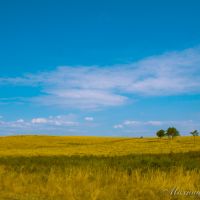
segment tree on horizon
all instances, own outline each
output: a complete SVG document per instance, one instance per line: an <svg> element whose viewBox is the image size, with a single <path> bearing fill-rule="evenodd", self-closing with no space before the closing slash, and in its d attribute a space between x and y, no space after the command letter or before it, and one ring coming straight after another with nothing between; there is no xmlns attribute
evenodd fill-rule
<svg viewBox="0 0 200 200"><path fill-rule="evenodd" d="M196 142L196 136L200 135L198 134L200 133L196 130L193 131L189 133L193 136L194 140L194 145Z"/></svg>
<svg viewBox="0 0 200 200"><path fill-rule="evenodd" d="M171 136L172 140L175 136L180 136L180 134L178 130L174 127L169 127L166 132L166 135L170 138Z"/></svg>
<svg viewBox="0 0 200 200"><path fill-rule="evenodd" d="M156 134L159 138L161 138L165 136L165 130L161 129L157 131Z"/></svg>

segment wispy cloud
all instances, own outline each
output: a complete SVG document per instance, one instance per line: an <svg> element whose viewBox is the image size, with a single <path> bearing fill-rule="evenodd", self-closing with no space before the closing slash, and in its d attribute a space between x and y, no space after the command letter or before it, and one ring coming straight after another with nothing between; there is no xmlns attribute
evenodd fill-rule
<svg viewBox="0 0 200 200"><path fill-rule="evenodd" d="M69 120L69 116L57 116L53 117L51 116L47 118L40 118L42 117L36 118L34 118L28 121L23 119L19 119L15 121L9 121L9 122L1 120L1 126L19 126L17 125L23 126L27 125L32 126L39 124L55 125L60 126L75 126L79 124L78 122L71 120Z"/></svg>
<svg viewBox="0 0 200 200"><path fill-rule="evenodd" d="M136 98L140 98L142 96L161 96L187 94L200 94L200 48L191 48L183 51L175 52L169 52L162 55L149 57L134 63L114 65L112 66L83 66L71 67L69 66L59 67L55 70L50 72L43 72L36 74L30 74L15 78L7 77L9 78L1 77L0 80L0 84L14 84L19 86L28 85L36 87L40 85L41 93L30 101L45 105L54 105L66 107L70 107L91 109L95 109L110 106L117 106L125 104L132 100L133 96Z"/></svg>
<svg viewBox="0 0 200 200"><path fill-rule="evenodd" d="M125 120L125 121L119 124L114 125L113 127L116 128L124 128L131 127L146 126L161 126L167 124L173 123L174 122L162 121L143 121L129 120Z"/></svg>
<svg viewBox="0 0 200 200"><path fill-rule="evenodd" d="M121 124L116 124L118 125L114 125L115 130L116 129L120 129L123 128L123 125Z"/></svg>
<svg viewBox="0 0 200 200"><path fill-rule="evenodd" d="M59 91L60 87L59 85L57 89L45 90L45 93L47 93L47 95L43 95L38 97L32 98L32 102L37 103L44 105L53 105L65 107L73 107L83 109L95 109L101 107L110 106L114 106L123 105L127 99L127 97L116 94L115 94L110 91L87 89L88 90L82 89L64 89L60 90Z"/></svg>
<svg viewBox="0 0 200 200"><path fill-rule="evenodd" d="M163 121L154 120L146 121L130 120L126 120L122 122L113 126L114 129L119 129L120 132L128 133L126 132L134 133L139 134L137 133L142 133L148 135L155 135L155 132L160 129L166 129L169 127L173 126L178 128L181 132L181 134L186 135L188 135L190 131L197 129L199 129L200 127L199 123L197 121L189 120L185 120L167 121L169 120Z"/></svg>
<svg viewBox="0 0 200 200"><path fill-rule="evenodd" d="M45 118L34 118L30 121L34 124L44 124L48 122L49 121Z"/></svg>
<svg viewBox="0 0 200 200"><path fill-rule="evenodd" d="M87 121L94 121L94 118L92 117L85 117L84 119Z"/></svg>
<svg viewBox="0 0 200 200"><path fill-rule="evenodd" d="M66 115L68 116L61 116L59 115L54 117L52 116L51 116L47 118L40 118L42 117L37 118L33 118L31 121L32 124L36 124L40 125L42 124L56 126L78 126L79 124L78 122L73 120L71 117L72 116Z"/></svg>
<svg viewBox="0 0 200 200"><path fill-rule="evenodd" d="M60 116L50 116L46 118L40 117L29 120L19 119L15 121L6 121L2 119L0 121L0 130L7 131L5 132L10 132L14 131L15 132L28 131L35 132L43 130L41 131L47 131L62 128L66 130L66 131L70 130L73 127L78 127L81 125L80 124L75 118L73 115L64 115ZM70 128L70 129L66 129L66 128Z"/></svg>

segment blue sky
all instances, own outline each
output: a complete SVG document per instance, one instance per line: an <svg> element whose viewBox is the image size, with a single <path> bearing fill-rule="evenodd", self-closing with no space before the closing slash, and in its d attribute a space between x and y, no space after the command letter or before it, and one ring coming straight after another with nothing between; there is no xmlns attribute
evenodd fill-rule
<svg viewBox="0 0 200 200"><path fill-rule="evenodd" d="M162 1L106 0L97 1L88 0L84 1L76 0L71 1L39 0L30 1L20 0L9 0L0 2L0 98L0 135L21 134L87 135L126 136L153 136L156 130L172 126L176 126L184 136L194 129L200 129L200 2L196 0L181 1L175 0Z"/></svg>

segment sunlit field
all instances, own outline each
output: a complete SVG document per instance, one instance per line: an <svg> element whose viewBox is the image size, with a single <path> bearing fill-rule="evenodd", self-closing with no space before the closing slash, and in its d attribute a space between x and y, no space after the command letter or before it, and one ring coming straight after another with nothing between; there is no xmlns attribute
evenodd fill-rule
<svg viewBox="0 0 200 200"><path fill-rule="evenodd" d="M160 139L156 138L121 138L99 137L78 137L34 136L11 136L7 137L0 137L0 199L18 200L69 200L90 200L139 199L143 200L152 199L158 200L177 199L200 199L200 193L193 195L170 194L174 188L180 191L200 191L200 137L196 137L196 142L194 143L193 137L177 137L172 140L165 138Z"/></svg>

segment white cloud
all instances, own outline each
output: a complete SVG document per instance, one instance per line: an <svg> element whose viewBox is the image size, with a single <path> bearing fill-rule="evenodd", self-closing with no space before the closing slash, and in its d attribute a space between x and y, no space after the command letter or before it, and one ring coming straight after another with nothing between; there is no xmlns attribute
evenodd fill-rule
<svg viewBox="0 0 200 200"><path fill-rule="evenodd" d="M30 121L34 124L41 124L46 123L49 121L47 119L43 118L34 118Z"/></svg>
<svg viewBox="0 0 200 200"><path fill-rule="evenodd" d="M159 126L163 125L163 122L161 121L147 121L146 124L149 125L155 126Z"/></svg>
<svg viewBox="0 0 200 200"><path fill-rule="evenodd" d="M25 121L23 119L19 119L15 122L22 123Z"/></svg>
<svg viewBox="0 0 200 200"><path fill-rule="evenodd" d="M61 116L59 115L54 117L52 116L51 116L47 118L34 118L30 121L34 124L45 124L57 126L77 126L78 124L78 122L73 121L69 118L71 118L70 114L69 116Z"/></svg>
<svg viewBox="0 0 200 200"><path fill-rule="evenodd" d="M48 92L49 95L33 98L33 102L36 102L45 105L53 105L65 107L74 107L84 109L95 109L100 107L111 106L123 105L127 99L127 97L119 95L113 94L111 92L96 90L85 90L79 89L71 90L65 89L67 90L56 90L58 89L49 91Z"/></svg>
<svg viewBox="0 0 200 200"><path fill-rule="evenodd" d="M137 125L141 123L142 122L137 121L133 121L127 120L123 122L123 125L128 125L132 126L133 125Z"/></svg>
<svg viewBox="0 0 200 200"><path fill-rule="evenodd" d="M113 126L115 129L119 129L123 128L123 125L122 124L118 124Z"/></svg>
<svg viewBox="0 0 200 200"><path fill-rule="evenodd" d="M200 129L200 127L199 122L191 120L187 120L165 121L152 121L154 120L148 121L138 121L130 120L126 120L122 122L122 123L114 125L113 128L116 129L121 129L122 132L127 133L136 133L137 135L140 133L146 134L155 135L155 132L160 129L165 129L165 130L169 127L176 127L183 135L187 135L193 130L198 129L196 130Z"/></svg>
<svg viewBox="0 0 200 200"><path fill-rule="evenodd" d="M81 124L76 120L75 119L75 115L69 114L70 115L50 116L46 118L37 117L39 118L34 118L30 120L19 119L15 121L6 121L0 120L0 130L2 134L9 133L35 133L45 133L45 132L49 133L53 132L55 134L59 134L64 132L67 133L73 126L73 130L76 130L76 128L81 126Z"/></svg>
<svg viewBox="0 0 200 200"><path fill-rule="evenodd" d="M87 121L94 121L94 118L92 117L85 117L84 119Z"/></svg>
<svg viewBox="0 0 200 200"><path fill-rule="evenodd" d="M108 66L90 66L92 67L84 66L71 67L69 66L59 67L55 70L50 72L44 72L36 74L28 74L23 77L9 78L0 78L0 84L9 84L22 85L39 86L43 89L40 91L44 94L33 98L31 102L35 102L46 105L53 105L67 107L72 107L84 109L95 109L110 106L117 106L125 104L131 100L133 96L137 98L143 96L163 96L168 95L195 94L200 93L200 48L193 48L180 51L166 53L162 55L149 57L139 61L127 64L123 64Z"/></svg>
<svg viewBox="0 0 200 200"><path fill-rule="evenodd" d="M2 127L7 129L12 128L21 128L19 129L30 126L31 123L27 122L26 122L22 119L18 119L20 120L12 121L0 121L0 128L2 128Z"/></svg>
<svg viewBox="0 0 200 200"><path fill-rule="evenodd" d="M142 121L130 120L126 120L120 124L116 125L115 124L115 129L116 127L119 128L127 127L136 126L144 126L148 125L153 126L161 126L167 122L159 121Z"/></svg>

